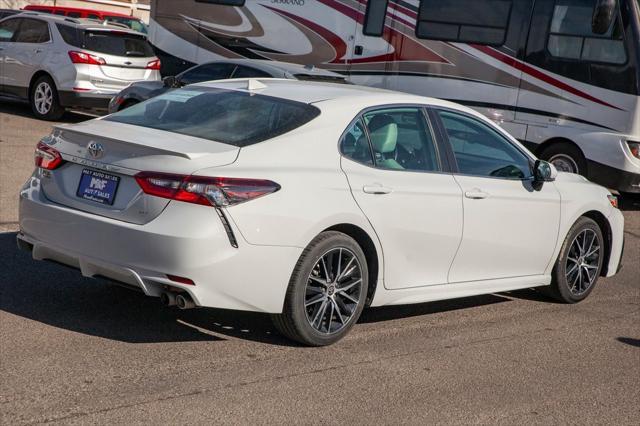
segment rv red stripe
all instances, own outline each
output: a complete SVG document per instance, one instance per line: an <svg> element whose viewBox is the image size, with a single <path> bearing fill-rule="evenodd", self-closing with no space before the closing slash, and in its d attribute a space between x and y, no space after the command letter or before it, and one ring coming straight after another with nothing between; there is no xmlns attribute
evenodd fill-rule
<svg viewBox="0 0 640 426"><path fill-rule="evenodd" d="M599 104L619 110L623 110L622 109L594 97L561 81L542 72L525 63L487 46L475 44L470 44L470 46L500 61L525 73L531 76L572 94Z"/></svg>

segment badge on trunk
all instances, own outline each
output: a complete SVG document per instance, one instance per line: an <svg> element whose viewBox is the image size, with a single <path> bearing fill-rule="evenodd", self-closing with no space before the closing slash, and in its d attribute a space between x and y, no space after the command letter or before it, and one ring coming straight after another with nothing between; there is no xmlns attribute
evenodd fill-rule
<svg viewBox="0 0 640 426"><path fill-rule="evenodd" d="M97 159L102 157L104 154L104 150L105 152L103 145L97 142L91 141L87 146L87 152L89 156L93 159Z"/></svg>

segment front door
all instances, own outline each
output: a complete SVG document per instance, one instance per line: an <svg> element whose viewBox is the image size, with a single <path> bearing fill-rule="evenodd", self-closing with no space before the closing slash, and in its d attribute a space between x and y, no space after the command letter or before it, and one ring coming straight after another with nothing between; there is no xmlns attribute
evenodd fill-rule
<svg viewBox="0 0 640 426"><path fill-rule="evenodd" d="M560 195L553 183L546 183L540 187L533 184L531 160L521 148L478 118L470 115L449 110L438 110L438 115L445 130L457 164L455 179L463 192L464 216L464 230L461 244L450 271L448 280L452 283L481 280L539 275L543 274L552 257L558 236L560 217Z"/></svg>
<svg viewBox="0 0 640 426"><path fill-rule="evenodd" d="M354 198L372 225L383 247L384 265L384 284L386 288L394 289L442 284L446 284L448 271L462 237L462 193L452 174L444 173L436 143L422 107L407 106L379 109L367 112L347 131L341 143L343 169L348 179Z"/></svg>

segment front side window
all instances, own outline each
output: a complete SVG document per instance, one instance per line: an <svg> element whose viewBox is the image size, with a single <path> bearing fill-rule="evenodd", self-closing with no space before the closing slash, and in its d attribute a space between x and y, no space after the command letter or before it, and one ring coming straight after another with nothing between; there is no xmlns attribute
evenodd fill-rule
<svg viewBox="0 0 640 426"><path fill-rule="evenodd" d="M207 81L230 78L229 77L235 66L231 64L217 63L211 63L207 64L204 64L190 69L181 74L179 78L180 83L184 85Z"/></svg>
<svg viewBox="0 0 640 426"><path fill-rule="evenodd" d="M421 171L439 171L439 163L433 137L421 107L396 107L366 112L362 117L366 131L360 121L356 122L346 133L341 143L341 150L344 155L356 161L383 169L392 170Z"/></svg>
<svg viewBox="0 0 640 426"><path fill-rule="evenodd" d="M240 91L194 86L190 86L183 89L174 90L133 106L104 118L104 120L123 123L181 134L242 147L271 139L291 131L309 122L320 114L320 110L311 105L279 98Z"/></svg>
<svg viewBox="0 0 640 426"><path fill-rule="evenodd" d="M547 49L552 56L558 58L617 64L624 64L627 60L623 39L624 35L621 21L618 11L611 26L605 34L600 35L593 33L591 26L592 16L596 2L596 0L557 0L554 7L547 44Z"/></svg>
<svg viewBox="0 0 640 426"><path fill-rule="evenodd" d="M20 23L20 19L10 19L0 23L0 42L11 42L18 29Z"/></svg>
<svg viewBox="0 0 640 426"><path fill-rule="evenodd" d="M488 125L479 120L466 115L447 111L437 111L440 117L445 129L457 163L460 174L511 179L525 179L531 177L531 167L529 158L509 141Z"/></svg>
<svg viewBox="0 0 640 426"><path fill-rule="evenodd" d="M15 38L15 42L30 43L43 43L49 41L50 39L48 24L45 22L34 19L23 19L19 30Z"/></svg>
<svg viewBox="0 0 640 426"><path fill-rule="evenodd" d="M422 0L420 3L418 19L416 29L416 35L420 38L448 41L484 44L489 45L501 45L505 42L508 24L511 13L512 5L512 0Z"/></svg>

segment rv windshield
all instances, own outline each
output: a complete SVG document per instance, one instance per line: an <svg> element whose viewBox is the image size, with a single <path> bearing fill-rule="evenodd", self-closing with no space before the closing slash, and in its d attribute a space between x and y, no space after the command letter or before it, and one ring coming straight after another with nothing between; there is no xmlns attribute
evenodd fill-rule
<svg viewBox="0 0 640 426"><path fill-rule="evenodd" d="M106 117L105 120L178 133L241 147L257 143L281 135L301 126L318 116L321 112L316 107L303 103L278 98L239 91L189 86L188 88L175 90Z"/></svg>

